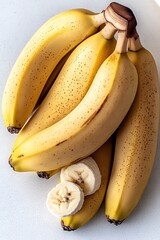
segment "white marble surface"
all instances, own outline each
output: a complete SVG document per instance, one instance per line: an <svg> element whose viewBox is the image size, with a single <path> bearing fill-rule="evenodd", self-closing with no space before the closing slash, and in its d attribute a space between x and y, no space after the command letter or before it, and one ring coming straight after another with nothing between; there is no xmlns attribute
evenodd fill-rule
<svg viewBox="0 0 160 240"><path fill-rule="evenodd" d="M160 145L159 141L155 163L149 183L141 201L130 217L121 225L116 227L108 223L104 215L104 206L102 206L99 212L90 223L78 230L73 232L63 232L57 218L52 217L46 208L45 202L48 191L54 186L56 179L55 177L47 181L39 178L33 173L17 173L12 171L8 164L8 160L15 136L9 134L5 128L2 119L0 115L0 204L0 239L7 240L52 240L59 240L63 239L74 240L95 240L99 239L102 240L106 239L113 240L160 240ZM80 7L90 9L96 12L100 11L112 1L102 0L60 0L56 1L52 0L0 0L0 82L0 98L2 98L2 94L6 80L12 66L23 47L32 35L44 22L57 13L67 9ZM154 0L127 0L121 0L121 3L127 5L133 9L138 21L138 28L144 46L152 52L157 62L158 67L160 70L160 9Z"/></svg>

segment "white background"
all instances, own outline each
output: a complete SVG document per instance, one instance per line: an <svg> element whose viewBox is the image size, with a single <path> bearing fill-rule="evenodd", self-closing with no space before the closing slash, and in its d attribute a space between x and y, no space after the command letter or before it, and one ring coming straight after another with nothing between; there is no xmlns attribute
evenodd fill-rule
<svg viewBox="0 0 160 240"><path fill-rule="evenodd" d="M56 181L55 177L47 181L39 178L34 173L16 173L8 166L8 159L11 152L12 146L15 136L8 133L4 126L1 114L0 116L0 239L7 240L59 240L63 239L68 240L93 240L97 239L104 240L133 240L160 240L160 151L157 151L155 163L149 183L141 201L130 217L121 225L117 227L108 223L104 214L104 204L93 219L85 226L73 232L66 232L62 230L58 220L51 215L47 210L45 204L47 194L51 188L55 185ZM102 11L111 1L103 0L21 0L0 0L0 97L1 99L5 83L12 66L26 43L36 30L47 20L54 15L67 9L74 8L87 8L96 12ZM140 34L143 45L151 51L157 62L158 67L160 70L160 9L153 0L134 0L130 1L121 0L120 3L125 4L133 10L138 20L138 30ZM160 140L157 148L160 150Z"/></svg>

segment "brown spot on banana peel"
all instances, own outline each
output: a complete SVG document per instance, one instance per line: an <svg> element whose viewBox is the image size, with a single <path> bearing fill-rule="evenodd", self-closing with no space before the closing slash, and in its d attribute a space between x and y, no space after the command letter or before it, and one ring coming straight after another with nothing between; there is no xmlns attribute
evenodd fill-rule
<svg viewBox="0 0 160 240"><path fill-rule="evenodd" d="M73 231L75 230L70 227L71 226L66 226L65 227L64 222L65 221L61 220L61 225L63 229L63 230L68 231Z"/></svg>
<svg viewBox="0 0 160 240"><path fill-rule="evenodd" d="M68 140L64 140L60 142L55 145L56 146L58 146L63 143L67 141Z"/></svg>
<svg viewBox="0 0 160 240"><path fill-rule="evenodd" d="M16 157L19 158L24 157L24 155L22 154Z"/></svg>
<svg viewBox="0 0 160 240"><path fill-rule="evenodd" d="M96 116L100 111L106 102L108 98L108 96L107 96L101 105L99 109L92 114L83 124L81 127L81 128L84 127L84 126L89 124Z"/></svg>
<svg viewBox="0 0 160 240"><path fill-rule="evenodd" d="M12 134L18 134L21 129L22 128L17 128L12 126L8 126L7 128L8 132L10 132Z"/></svg>
<svg viewBox="0 0 160 240"><path fill-rule="evenodd" d="M127 37L129 38L133 36L135 27L137 26L137 22L135 16L130 8L127 7L118 3L114 2L113 1L110 5L113 10L115 13L116 14L127 20L128 24L127 31Z"/></svg>
<svg viewBox="0 0 160 240"><path fill-rule="evenodd" d="M122 224L122 223L125 219L124 220L120 220L110 219L110 217L109 216L105 216L107 217L107 221L112 224L112 223L117 226L121 224Z"/></svg>

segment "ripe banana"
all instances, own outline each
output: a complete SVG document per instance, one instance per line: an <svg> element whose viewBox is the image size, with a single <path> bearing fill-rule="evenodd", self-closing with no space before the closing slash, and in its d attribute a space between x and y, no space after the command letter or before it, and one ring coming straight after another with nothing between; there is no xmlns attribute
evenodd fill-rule
<svg viewBox="0 0 160 240"><path fill-rule="evenodd" d="M19 134L14 144L13 150L20 144L28 138L38 132L52 125L60 120L64 117L76 107L85 95L89 88L100 66L103 62L114 50L117 41L113 38L116 31L115 27L108 23L101 31L91 36L84 41L73 51L68 59L65 64L48 94L37 111L30 120L25 126Z"/></svg>
<svg viewBox="0 0 160 240"><path fill-rule="evenodd" d="M130 108L136 94L138 78L136 69L129 59L126 52L127 43L126 32L124 31L119 31L118 36L117 44L114 52L102 63L87 93L77 107L65 117L50 127L43 130L30 137L16 148L12 153L10 159L10 163L15 171L45 171L57 169L84 158L91 154L107 141L120 124Z"/></svg>
<svg viewBox="0 0 160 240"><path fill-rule="evenodd" d="M97 212L101 205L104 197L105 195L106 189L108 182L112 163L113 151L113 141L110 139L94 153L92 154L93 160L94 158L100 170L102 178L101 179L101 184L99 189L93 194L89 196L85 197L83 205L80 211L73 215L65 217L62 218L61 221L63 229L69 231L74 230L84 225L92 219Z"/></svg>
<svg viewBox="0 0 160 240"><path fill-rule="evenodd" d="M17 133L24 124L31 114L39 97L44 86L50 75L60 60L71 50L87 37L98 31L98 27L105 22L104 11L100 14L96 14L90 11L83 9L77 9L73 10L69 10L59 14L47 21L33 36L27 44L18 58L11 71L5 87L2 102L2 113L5 125L11 133Z"/></svg>
<svg viewBox="0 0 160 240"><path fill-rule="evenodd" d="M158 134L160 110L159 86L158 79L158 74L155 62L150 52L143 47L137 34L135 34L129 41L129 49L128 56L137 68L139 78L137 94L133 104L117 133L114 162L105 201L105 213L109 221L114 223L119 224L129 216L138 203L143 193L149 179L154 161L155 157L158 138Z"/></svg>
<svg viewBox="0 0 160 240"><path fill-rule="evenodd" d="M60 176L60 180L61 182L66 181L73 182L79 185L83 191L84 192L84 196L90 195L97 191L99 188L101 184L101 174L99 169L95 161L92 157L89 157L77 163L71 165L67 167L62 168L61 171Z"/></svg>
<svg viewBox="0 0 160 240"><path fill-rule="evenodd" d="M76 184L71 182L70 182L65 181L58 184L49 192L46 203L48 210L54 215L59 216L57 217L67 216L73 214L74 214L80 210L82 208L84 200L84 194L82 190L79 185Z"/></svg>

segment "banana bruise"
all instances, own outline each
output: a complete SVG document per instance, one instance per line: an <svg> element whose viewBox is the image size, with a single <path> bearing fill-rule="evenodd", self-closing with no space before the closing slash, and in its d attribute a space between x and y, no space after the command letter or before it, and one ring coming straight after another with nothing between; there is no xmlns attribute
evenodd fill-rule
<svg viewBox="0 0 160 240"><path fill-rule="evenodd" d="M85 196L84 202L82 207L76 214L69 216L61 218L61 224L64 230L71 231L71 230L75 230L81 227L86 224L94 217L101 205L104 198L109 178L112 164L113 154L113 148L114 142L113 144L113 139L109 139L106 143L99 148L96 152L92 154L92 157L96 162L99 168L101 175L101 184L99 189L93 194L86 197Z"/></svg>
<svg viewBox="0 0 160 240"><path fill-rule="evenodd" d="M42 91L42 90L50 75L60 60L71 50L86 38L98 31L98 27L105 22L104 12L97 14L84 9L74 9L58 14L46 22L33 36L26 45L15 63L8 78L4 91L2 102L2 113L5 125L11 133L17 133L22 127L31 114Z"/></svg>
<svg viewBox="0 0 160 240"><path fill-rule="evenodd" d="M132 106L122 124L119 128L117 134L114 161L112 171L106 196L105 205L105 213L109 221L117 225L119 224L130 215L139 202L146 187L150 176L156 153L158 136L160 109L159 84L157 67L153 57L149 51L142 47L139 37L136 35L129 40L129 50L128 55L129 57L136 67L139 77L138 88L136 96Z"/></svg>
<svg viewBox="0 0 160 240"><path fill-rule="evenodd" d="M42 103L39 108L30 120L21 131L15 141L13 148L14 149L24 141L31 136L44 129L49 127L63 118L75 108L80 102L83 98L87 92L100 66L107 57L114 51L116 43L114 36L116 28L112 26L108 23L101 31L95 34L88 38L84 41L76 48L74 50L64 65L56 80Z"/></svg>
<svg viewBox="0 0 160 240"><path fill-rule="evenodd" d="M126 52L127 39L126 38L126 32L121 31L118 35L118 39L115 51L103 62L96 75L87 93L77 107L65 117L50 127L45 129L29 138L20 145L13 151L10 159L10 163L15 171L47 171L56 169L72 163L73 162L82 159L91 154L104 144L118 127L124 118L132 104L136 93L138 78L136 69L129 59Z"/></svg>

